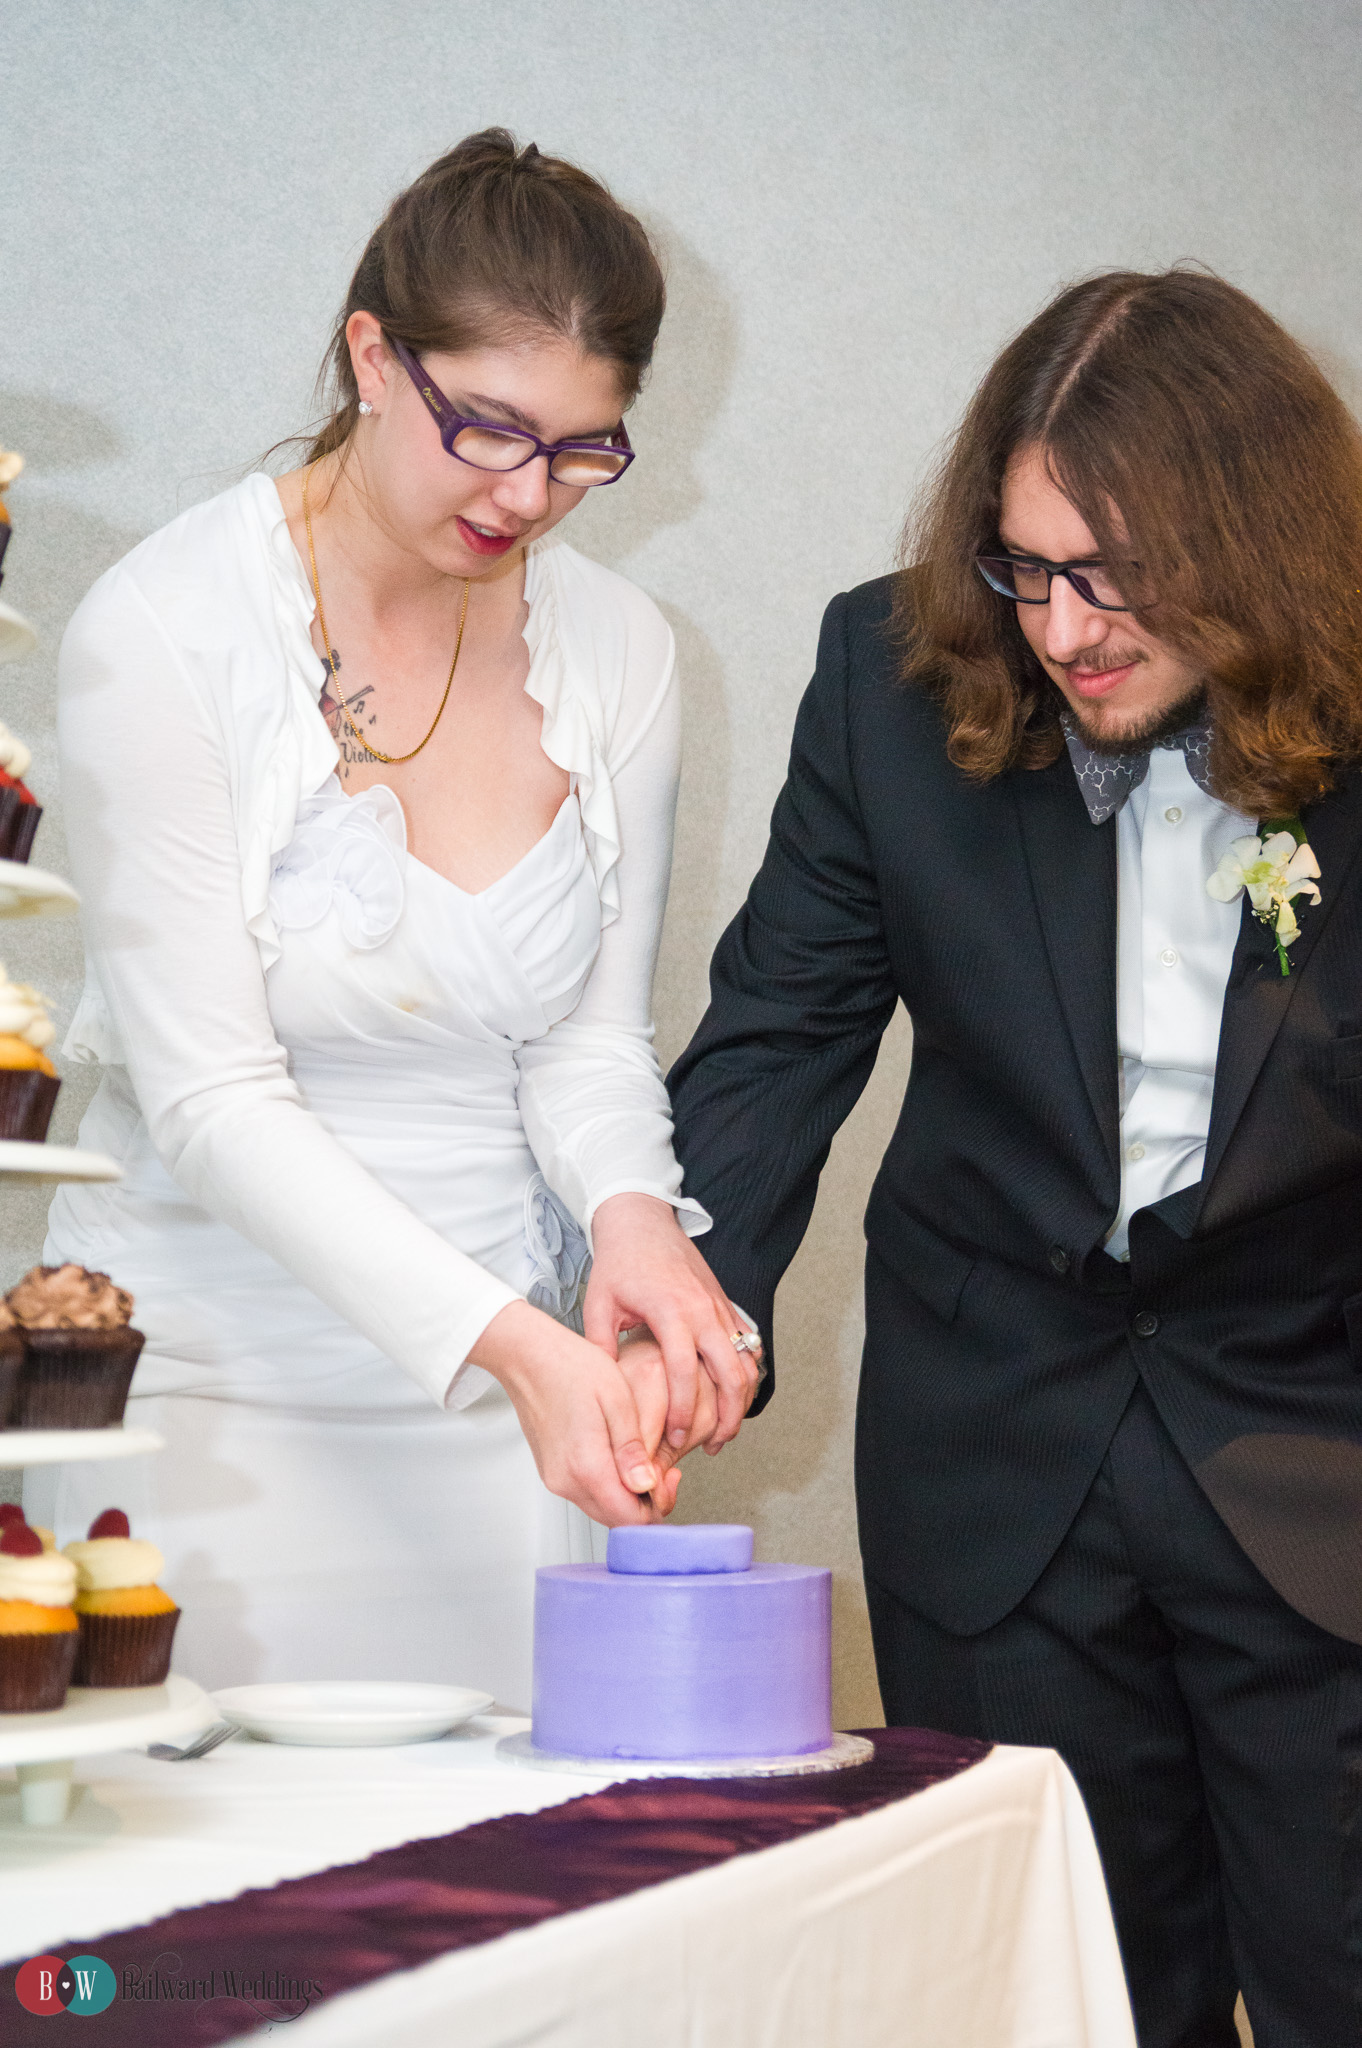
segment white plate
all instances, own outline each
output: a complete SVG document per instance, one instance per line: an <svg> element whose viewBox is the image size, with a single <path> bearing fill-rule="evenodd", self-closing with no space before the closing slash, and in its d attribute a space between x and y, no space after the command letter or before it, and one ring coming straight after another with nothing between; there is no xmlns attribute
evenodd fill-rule
<svg viewBox="0 0 1362 2048"><path fill-rule="evenodd" d="M113 1426L87 1429L28 1429L0 1430L0 1470L57 1463L104 1460L160 1451L165 1441L157 1432L146 1428Z"/></svg>
<svg viewBox="0 0 1362 2048"><path fill-rule="evenodd" d="M493 1703L493 1695L464 1687L414 1683L338 1680L244 1686L219 1691L212 1696L221 1714L257 1739L287 1744L349 1747L390 1745L430 1740L446 1734Z"/></svg>
<svg viewBox="0 0 1362 2048"><path fill-rule="evenodd" d="M70 1181L109 1182L121 1180L122 1170L113 1159L103 1154L77 1147L50 1145L40 1142L0 1139L0 1174L32 1181Z"/></svg>

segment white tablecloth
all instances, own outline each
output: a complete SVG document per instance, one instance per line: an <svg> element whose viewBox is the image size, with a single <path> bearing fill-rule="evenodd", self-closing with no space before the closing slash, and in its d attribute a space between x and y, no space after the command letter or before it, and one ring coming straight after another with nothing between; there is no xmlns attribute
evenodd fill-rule
<svg viewBox="0 0 1362 2048"><path fill-rule="evenodd" d="M1100 1868L1081 1800L1063 1763L1047 1750L1003 1748L953 1780L865 1817L468 1949L324 2002L287 2028L293 2048L638 2048L891 2048L1134 2048L1134 2037ZM507 1813L533 1811L599 1788L601 1782L544 1774L495 1759L495 1736L525 1723L484 1721L443 1742L377 1751L303 1750L235 1740L199 1762L166 1765L136 1754L92 1759L76 1771L87 1788L63 1829L22 1828L12 1774L0 1773L0 1943L9 1961L80 1939L98 1954L98 1936L162 1914Z"/></svg>

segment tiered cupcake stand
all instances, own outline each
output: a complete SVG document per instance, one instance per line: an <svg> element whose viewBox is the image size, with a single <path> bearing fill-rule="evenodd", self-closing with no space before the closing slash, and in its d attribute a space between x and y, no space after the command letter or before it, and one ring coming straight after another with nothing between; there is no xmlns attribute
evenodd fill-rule
<svg viewBox="0 0 1362 2048"><path fill-rule="evenodd" d="M215 1717L208 1696L192 1681L172 1674L163 1686L128 1689L70 1689L65 1707L44 1713L0 1715L0 1765L18 1766L21 1820L31 1825L57 1825L67 1817L74 1759L134 1747L203 1727ZM12 1469L59 1462L114 1459L161 1450L164 1441L152 1430L117 1426L82 1430L0 1430L0 1467ZM30 1183L68 1181L106 1182L120 1179L120 1169L110 1157L76 1148L0 1140L0 1175ZM69 882L23 863L0 860L0 918L74 913L79 901Z"/></svg>

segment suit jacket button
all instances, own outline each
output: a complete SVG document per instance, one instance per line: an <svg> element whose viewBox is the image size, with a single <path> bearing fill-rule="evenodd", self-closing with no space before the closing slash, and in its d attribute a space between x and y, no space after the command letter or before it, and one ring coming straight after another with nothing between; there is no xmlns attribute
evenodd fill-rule
<svg viewBox="0 0 1362 2048"><path fill-rule="evenodd" d="M1146 1338L1156 1334L1160 1326L1160 1320L1157 1314L1147 1310L1138 1313L1133 1320L1133 1327L1136 1334Z"/></svg>
<svg viewBox="0 0 1362 2048"><path fill-rule="evenodd" d="M1070 1256L1066 1249L1060 1245L1055 1245L1050 1248L1049 1255L1049 1261L1055 1273L1063 1275L1068 1272L1071 1263Z"/></svg>

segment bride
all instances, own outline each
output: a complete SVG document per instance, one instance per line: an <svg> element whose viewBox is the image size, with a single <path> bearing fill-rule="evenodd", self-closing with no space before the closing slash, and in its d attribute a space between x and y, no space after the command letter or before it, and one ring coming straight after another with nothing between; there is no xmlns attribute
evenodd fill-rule
<svg viewBox="0 0 1362 2048"><path fill-rule="evenodd" d="M645 374L664 306L663 278L643 228L591 177L493 130L464 140L398 197L362 255L328 356L337 403L299 470L277 481L259 473L156 533L95 584L61 649L59 730L72 868L84 902L88 981L66 1051L105 1066L81 1139L120 1160L122 1183L66 1187L53 1204L45 1258L107 1271L134 1294L147 1342L127 1413L166 1437L162 1456L31 1477L32 1509L68 1539L114 1497L167 1556L166 1584L183 1608L176 1662L204 1684L358 1675L459 1680L527 1705L534 1566L592 1556L596 1527L668 1512L683 1451L734 1436L756 1385L758 1346L689 1241L709 1220L682 1192L651 1035L651 981L667 887L678 763L678 705L670 629L641 591L567 547L556 530L591 487L622 486L634 456L622 418ZM587 1342L579 1308L593 1248L599 1265ZM616 1350L619 1331L639 1322L658 1338Z"/></svg>

